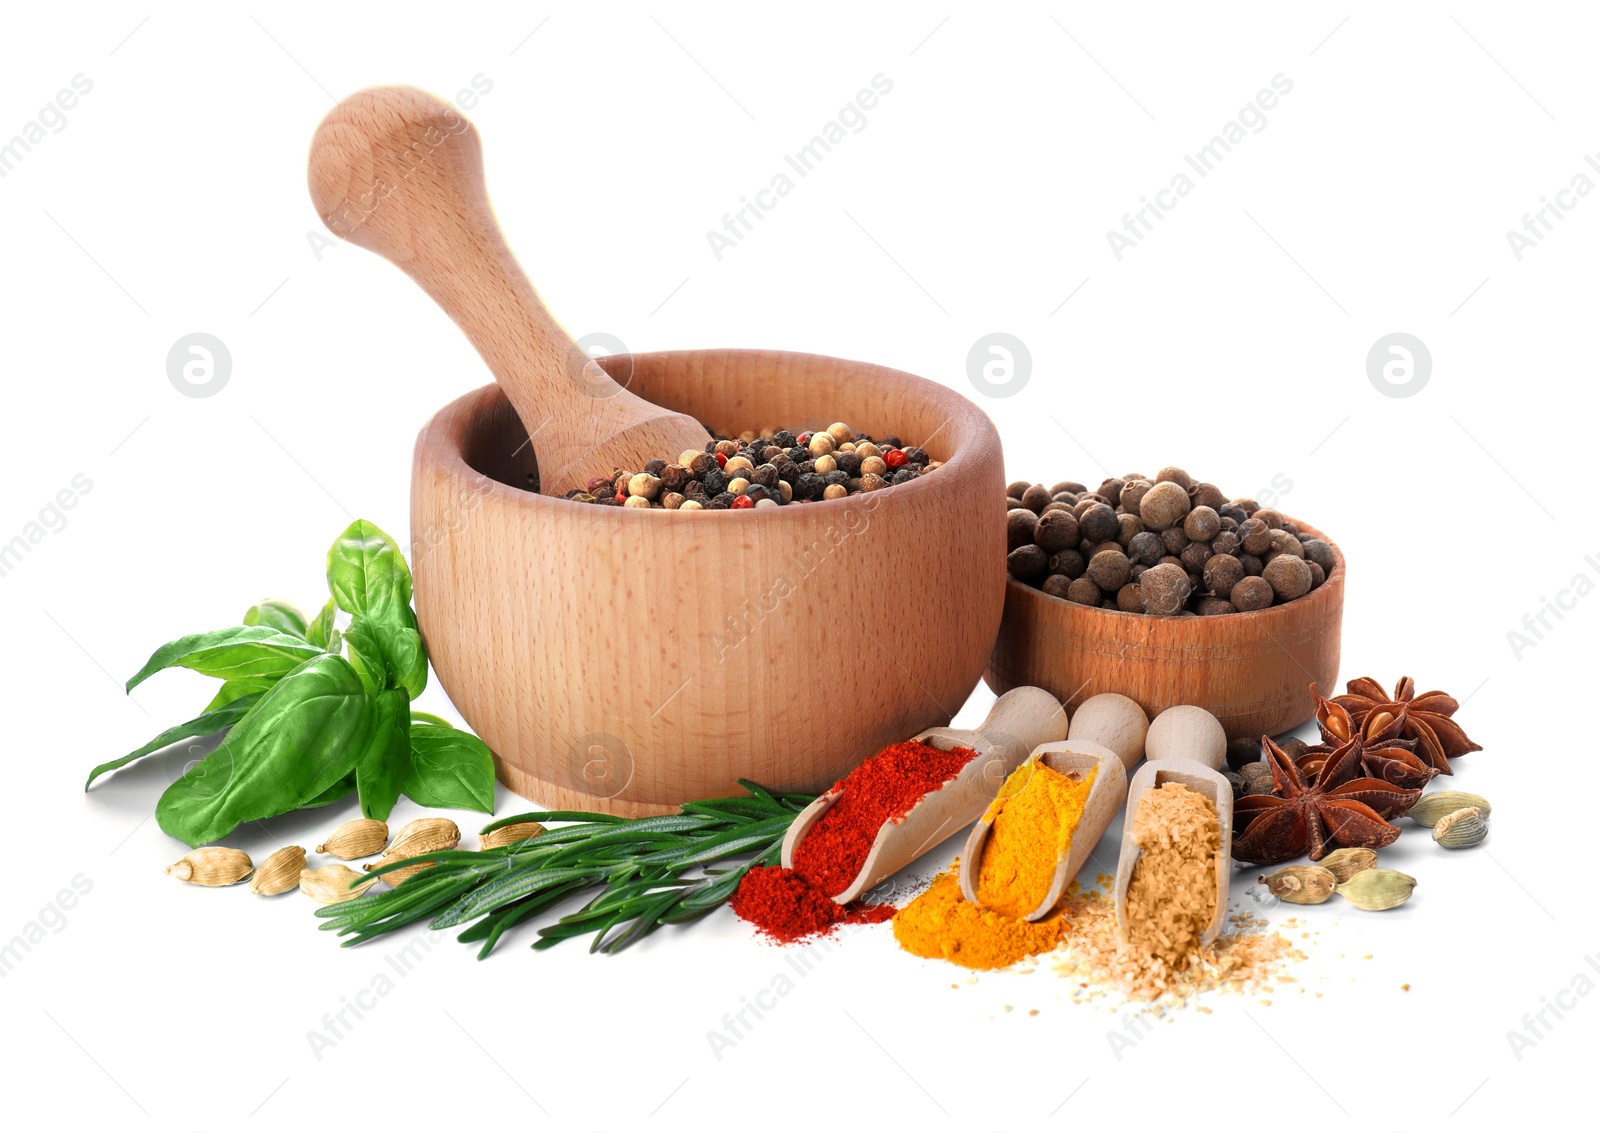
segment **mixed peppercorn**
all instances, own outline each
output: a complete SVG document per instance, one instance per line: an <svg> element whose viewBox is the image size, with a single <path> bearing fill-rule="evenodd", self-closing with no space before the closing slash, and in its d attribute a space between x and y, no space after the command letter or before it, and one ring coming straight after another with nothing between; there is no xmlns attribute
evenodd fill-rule
<svg viewBox="0 0 1600 1133"><path fill-rule="evenodd" d="M564 498L602 505L675 510L747 509L836 499L906 483L941 466L921 448L902 445L900 438L891 435L879 441L838 421L827 428L797 433L786 429L744 432L737 438L723 437L708 443L703 451L685 450L674 462L652 459L639 471L616 469L611 477L593 477L584 488L568 491Z"/></svg>
<svg viewBox="0 0 1600 1133"><path fill-rule="evenodd" d="M1007 489L1008 570L1013 577L1065 600L1133 613L1212 616L1257 610L1297 599L1322 585L1335 566L1335 553L1330 543L1306 533L1280 512L1249 498L1228 499L1215 485L1194 480L1181 469L1168 466L1151 479L1139 474L1105 480L1096 490L1070 480L1050 486L1015 481Z"/></svg>

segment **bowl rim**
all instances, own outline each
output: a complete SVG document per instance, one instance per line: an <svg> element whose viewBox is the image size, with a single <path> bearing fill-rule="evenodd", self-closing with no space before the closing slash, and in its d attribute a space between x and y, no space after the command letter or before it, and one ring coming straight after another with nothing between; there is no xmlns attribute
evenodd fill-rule
<svg viewBox="0 0 1600 1133"><path fill-rule="evenodd" d="M897 496L914 501L929 493L949 489L945 482L960 477L981 459L978 451L986 440L998 449L1001 440L992 421L978 405L954 389L910 373L875 363L804 352L737 347L637 352L609 355L599 361L620 364L642 358L682 365L696 359L713 357L782 360L808 365L825 363L864 368L910 382L927 395L928 401L946 411L947 420L929 434L930 438L960 422L968 436L967 443L957 447L936 471L951 471L951 476L921 477L907 483L833 500L804 501L800 507L789 505L763 509L704 509L688 512L689 519L654 519L647 522L720 522L702 517L719 513L768 512L762 522L801 522L816 518L815 507L832 508L827 514L842 514L849 508L876 510L879 499ZM668 510L603 507L520 488L481 472L466 461L463 453L466 432L492 400L509 401L498 383L491 382L456 397L434 413L421 428L414 447L413 465L441 471L513 506L539 510L548 506L587 509L580 513L598 519L610 513L637 516L617 522L640 522L643 516Z"/></svg>
<svg viewBox="0 0 1600 1133"><path fill-rule="evenodd" d="M1281 513L1302 531L1329 544L1335 558L1335 565L1321 586L1298 599L1253 611L1235 611L1231 614L1207 616L1155 615L1090 606L1046 593L1040 588L1018 580L1008 572L1006 578L1008 602L1014 586L1051 603L1059 603L1068 609L1057 608L1060 613L1086 617L1094 615L1142 620L1165 629L1189 623L1211 623L1233 619L1252 619L1266 632L1270 632L1269 621L1275 617L1287 622L1326 612L1324 608L1338 599L1324 596L1341 594L1346 574L1346 559L1338 544L1319 529L1291 515Z"/></svg>

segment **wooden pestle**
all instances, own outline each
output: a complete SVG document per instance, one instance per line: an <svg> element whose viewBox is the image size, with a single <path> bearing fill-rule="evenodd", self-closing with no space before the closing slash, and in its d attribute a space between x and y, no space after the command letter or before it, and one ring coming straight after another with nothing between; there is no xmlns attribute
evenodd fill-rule
<svg viewBox="0 0 1600 1133"><path fill-rule="evenodd" d="M483 358L528 430L538 458L541 492L554 496L585 485L589 476L608 476L617 468L639 471L652 457L674 462L685 449L702 450L710 436L696 420L644 401L619 384L581 350L550 315L504 241L485 191L480 141L475 128L448 103L410 87L378 87L360 91L336 105L319 125L311 143L308 178L313 203L327 226L340 237L382 255L412 277L459 326Z"/></svg>

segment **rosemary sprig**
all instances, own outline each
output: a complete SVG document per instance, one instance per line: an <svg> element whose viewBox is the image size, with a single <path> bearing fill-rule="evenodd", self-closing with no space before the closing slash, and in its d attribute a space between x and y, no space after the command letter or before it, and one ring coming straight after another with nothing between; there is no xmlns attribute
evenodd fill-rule
<svg viewBox="0 0 1600 1133"><path fill-rule="evenodd" d="M594 891L586 905L540 928L534 949L543 950L571 938L593 934L590 951L616 954L664 925L689 923L727 902L750 867L778 863L784 832L812 796L774 792L740 779L749 796L700 800L683 804L679 814L630 820L578 811L544 811L511 816L490 824L485 831L518 822L563 823L532 840L485 851L438 851L375 868L369 878L422 861L435 863L398 887L319 908L320 927L346 937L343 946L357 945L427 918L434 930L467 925L457 938L464 943L481 943L478 959L487 957L508 930L577 895ZM747 859L732 868L712 869L710 864L738 858Z"/></svg>

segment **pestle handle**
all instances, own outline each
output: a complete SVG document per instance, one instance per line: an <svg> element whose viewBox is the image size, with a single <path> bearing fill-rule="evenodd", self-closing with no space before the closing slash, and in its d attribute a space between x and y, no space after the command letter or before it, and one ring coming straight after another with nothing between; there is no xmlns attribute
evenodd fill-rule
<svg viewBox="0 0 1600 1133"><path fill-rule="evenodd" d="M693 418L648 403L619 384L579 348L545 308L502 236L485 191L480 140L474 127L450 105L413 87L379 87L360 91L336 105L318 127L311 144L307 177L314 206L331 232L384 257L410 275L459 326L483 358L534 439L543 492L555 495L619 468L638 471L652 457L674 460L682 450L702 448L710 437Z"/></svg>

